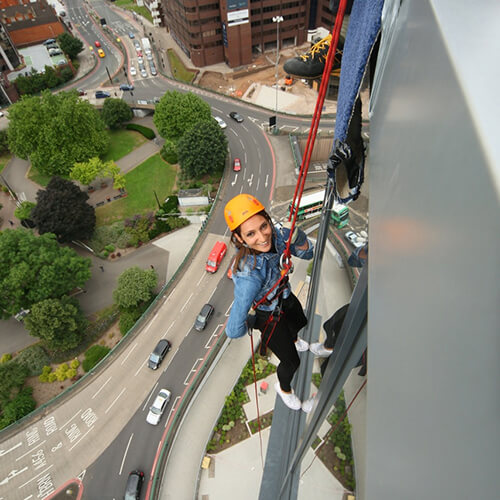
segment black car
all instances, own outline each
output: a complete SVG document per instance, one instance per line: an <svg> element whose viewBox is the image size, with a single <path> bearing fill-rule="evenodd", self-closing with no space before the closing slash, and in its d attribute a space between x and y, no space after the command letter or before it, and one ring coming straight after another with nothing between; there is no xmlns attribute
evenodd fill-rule
<svg viewBox="0 0 500 500"><path fill-rule="evenodd" d="M233 111L229 113L229 116L237 122L239 123L243 122L244 119L243 118L239 113Z"/></svg>
<svg viewBox="0 0 500 500"><path fill-rule="evenodd" d="M202 308L199 314L196 319L194 326L195 330L201 331L206 327L207 323L214 311L214 307L211 304L207 303Z"/></svg>
<svg viewBox="0 0 500 500"><path fill-rule="evenodd" d="M121 84L119 88L120 90L125 91L130 91L134 90L134 86L131 84Z"/></svg>
<svg viewBox="0 0 500 500"><path fill-rule="evenodd" d="M135 471L130 472L127 482L126 489L124 496L124 500L140 500L140 494L144 478L144 472L137 470L133 470Z"/></svg>
<svg viewBox="0 0 500 500"><path fill-rule="evenodd" d="M166 339L161 339L158 343L154 350L150 355L148 362L149 368L156 370L159 366L170 349L172 344Z"/></svg>
<svg viewBox="0 0 500 500"><path fill-rule="evenodd" d="M105 91L99 90L95 92L95 98L97 99L102 98L106 98L110 97L110 93Z"/></svg>

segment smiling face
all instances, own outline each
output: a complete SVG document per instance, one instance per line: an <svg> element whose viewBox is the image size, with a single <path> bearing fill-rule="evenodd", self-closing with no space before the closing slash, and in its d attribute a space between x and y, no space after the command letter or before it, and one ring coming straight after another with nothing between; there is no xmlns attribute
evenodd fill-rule
<svg viewBox="0 0 500 500"><path fill-rule="evenodd" d="M259 252L267 252L271 250L272 242L272 227L268 220L263 216L259 214L256 214L241 224L240 229L240 235L238 238L242 243L246 243L247 246L252 249Z"/></svg>

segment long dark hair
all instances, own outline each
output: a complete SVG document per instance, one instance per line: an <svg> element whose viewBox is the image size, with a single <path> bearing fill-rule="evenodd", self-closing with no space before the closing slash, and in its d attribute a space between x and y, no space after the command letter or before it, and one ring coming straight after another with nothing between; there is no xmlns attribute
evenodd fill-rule
<svg viewBox="0 0 500 500"><path fill-rule="evenodd" d="M231 241L238 251L235 258L232 269L233 273L234 272L238 271L240 262L243 258L243 266L247 260L251 255L253 258L253 268L255 268L256 262L255 256L261 253L246 246L237 239L236 234L241 238L241 225L232 231L230 242ZM274 226L271 218L265 210L263 210L254 215L260 215L264 217L269 223L273 231L273 240L274 238Z"/></svg>

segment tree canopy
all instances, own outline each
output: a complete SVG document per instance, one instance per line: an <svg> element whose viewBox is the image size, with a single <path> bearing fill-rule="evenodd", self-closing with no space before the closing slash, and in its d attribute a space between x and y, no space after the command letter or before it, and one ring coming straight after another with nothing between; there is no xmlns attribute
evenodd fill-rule
<svg viewBox="0 0 500 500"><path fill-rule="evenodd" d="M70 59L75 59L80 52L84 49L84 44L79 38L75 37L68 33L64 32L56 38L60 47L65 54L67 54Z"/></svg>
<svg viewBox="0 0 500 500"><path fill-rule="evenodd" d="M116 189L125 188L125 178L120 169L113 160L105 162L97 157L95 157L86 162L75 163L70 173L70 177L74 180L76 180L83 184L88 185L95 179L98 177L109 177L113 178L114 183L113 187Z"/></svg>
<svg viewBox="0 0 500 500"><path fill-rule="evenodd" d="M149 270L144 270L134 266L124 271L118 278L118 287L113 292L113 298L118 306L125 309L134 307L150 299L152 295L153 291L157 284L157 277L156 273L153 269Z"/></svg>
<svg viewBox="0 0 500 500"><path fill-rule="evenodd" d="M117 129L122 127L124 123L129 121L133 118L133 113L129 105L123 99L107 98L104 102L101 113L101 117L108 128L113 129Z"/></svg>
<svg viewBox="0 0 500 500"><path fill-rule="evenodd" d="M223 170L228 149L228 144L226 136L215 120L212 119L208 122L203 122L196 125L181 138L178 144L178 154L180 166L183 174L189 178L195 178L218 171Z"/></svg>
<svg viewBox="0 0 500 500"><path fill-rule="evenodd" d="M67 242L77 239L89 239L92 235L96 224L95 209L87 203L88 195L80 190L73 182L54 176L45 189L37 191L37 204L30 214L40 233L54 233L60 242Z"/></svg>
<svg viewBox="0 0 500 500"><path fill-rule="evenodd" d="M29 159L34 167L46 175L68 175L75 162L82 162L106 152L109 146L109 137L105 129L104 124L98 113L89 102L80 99L75 91L53 94L49 91L44 91L40 96L24 97L9 107L9 124L8 133L9 147L12 153L24 159Z"/></svg>
<svg viewBox="0 0 500 500"><path fill-rule="evenodd" d="M81 341L87 322L82 313L77 301L64 295L61 299L47 299L33 305L29 315L25 318L24 322L31 336L40 338L51 350L65 351L76 347Z"/></svg>
<svg viewBox="0 0 500 500"><path fill-rule="evenodd" d="M209 104L199 97L192 93L181 93L177 91L168 91L163 96L155 107L155 111L153 119L155 125L160 135L165 138L177 141L189 130L195 125L200 122L211 120L211 113Z"/></svg>
<svg viewBox="0 0 500 500"><path fill-rule="evenodd" d="M0 315L1 319L7 319L16 314L22 309L31 309L33 304L49 298L59 298L69 292L76 287L84 285L91 275L90 269L91 263L90 259L80 257L73 249L59 246L55 235L50 233L37 236L30 230L21 228L16 230L6 229L0 233L0 291Z"/></svg>

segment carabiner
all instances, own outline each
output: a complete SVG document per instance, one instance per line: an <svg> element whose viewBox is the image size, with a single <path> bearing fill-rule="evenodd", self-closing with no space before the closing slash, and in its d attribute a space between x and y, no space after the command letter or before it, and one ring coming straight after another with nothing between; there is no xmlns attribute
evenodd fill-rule
<svg viewBox="0 0 500 500"><path fill-rule="evenodd" d="M294 269L293 264L291 258L286 256L284 252L280 258L280 263L279 263L281 271L282 276L287 273L293 273Z"/></svg>

